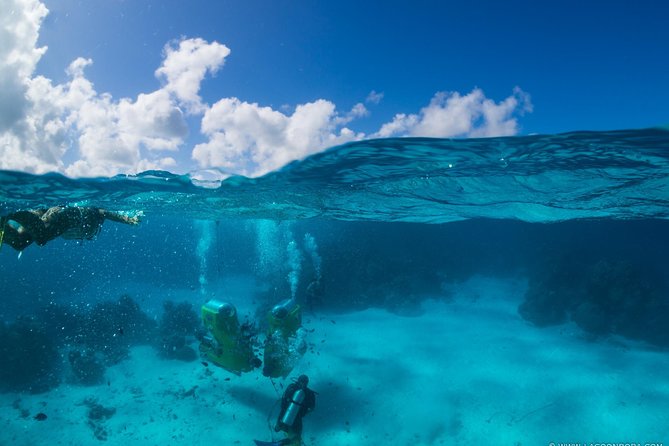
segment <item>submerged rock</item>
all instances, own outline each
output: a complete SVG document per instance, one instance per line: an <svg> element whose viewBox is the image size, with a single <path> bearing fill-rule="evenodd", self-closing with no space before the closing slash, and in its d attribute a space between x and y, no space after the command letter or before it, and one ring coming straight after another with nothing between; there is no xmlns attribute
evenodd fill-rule
<svg viewBox="0 0 669 446"><path fill-rule="evenodd" d="M191 303L185 302L177 304L171 301L164 302L164 311L159 324L159 341L156 346L162 356L166 358L187 361L192 361L196 360L198 356L195 350L188 345L188 340L193 337L197 330L201 327L201 322Z"/></svg>
<svg viewBox="0 0 669 446"><path fill-rule="evenodd" d="M669 316L669 305L664 295L669 292L662 278L657 272L633 262L603 258L589 263L562 260L553 262L536 276L530 279L524 302L518 308L521 316L539 326L560 324L571 320L587 333L597 336L614 334L663 346L669 346L669 328L665 322Z"/></svg>
<svg viewBox="0 0 669 446"><path fill-rule="evenodd" d="M142 311L137 303L129 295L125 295L115 302L101 302L93 307L86 322L81 339L82 343L92 350L104 353L106 363L110 365L116 364L128 356L130 346L150 342L155 335L155 323Z"/></svg>
<svg viewBox="0 0 669 446"><path fill-rule="evenodd" d="M42 325L32 318L23 317L18 319L11 325L0 324L0 355L3 364L0 368L0 390L37 393L44 392L58 385L60 378L60 357L58 353L56 340L49 336Z"/></svg>

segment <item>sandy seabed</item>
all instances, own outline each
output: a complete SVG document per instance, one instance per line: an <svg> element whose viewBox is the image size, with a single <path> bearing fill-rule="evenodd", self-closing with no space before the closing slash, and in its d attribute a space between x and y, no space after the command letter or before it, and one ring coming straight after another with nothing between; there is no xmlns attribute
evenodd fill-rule
<svg viewBox="0 0 669 446"><path fill-rule="evenodd" d="M552 443L669 443L669 353L613 338L589 340L573 324L539 330L519 317L516 310L526 288L523 282L478 277L456 287L451 300L426 300L421 316L404 317L376 309L353 313L304 315L305 327L311 330L311 347L292 375L309 374L311 388L318 392L316 410L304 419L304 442L308 446L401 445L546 445ZM210 365L161 359L152 347L134 347L128 359L106 370L107 383L92 387L64 384L44 394L0 394L0 445L245 445L253 445L253 439L272 439L267 416L274 422L280 390L289 380L271 382L257 370L239 377ZM48 416L41 422L33 417L40 411Z"/></svg>

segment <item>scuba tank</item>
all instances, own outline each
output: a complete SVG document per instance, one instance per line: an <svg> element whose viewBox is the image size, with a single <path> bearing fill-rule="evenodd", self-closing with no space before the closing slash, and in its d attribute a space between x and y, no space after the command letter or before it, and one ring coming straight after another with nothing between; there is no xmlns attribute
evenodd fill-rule
<svg viewBox="0 0 669 446"><path fill-rule="evenodd" d="M281 418L281 423L287 426L292 426L299 412L301 405L305 398L305 391L301 388L294 392L291 398L291 401L285 412Z"/></svg>

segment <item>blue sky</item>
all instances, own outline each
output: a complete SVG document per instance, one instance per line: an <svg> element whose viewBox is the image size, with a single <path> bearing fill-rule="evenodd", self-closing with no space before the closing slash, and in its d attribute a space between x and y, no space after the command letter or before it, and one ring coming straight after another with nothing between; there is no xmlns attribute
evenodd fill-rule
<svg viewBox="0 0 669 446"><path fill-rule="evenodd" d="M80 73L95 91L87 108L55 91L54 112L64 129L50 153L33 153L34 162L6 163L0 167L40 172L54 169L75 176L137 171L145 167L163 167L174 172L213 167L252 175L261 173L334 144L367 137L420 135L466 137L646 127L668 123L669 86L669 3L658 1L546 1L397 2L325 1L105 1L43 0L48 11L39 22L35 47L49 47L33 65L29 78L42 77L71 89L72 74L65 71L76 58L88 59ZM156 75L171 48L176 61L186 40L199 50L212 50L203 75L197 82L198 105L169 83L170 74ZM181 130L170 132L153 121L138 125L128 124L123 99L146 116L165 116ZM116 122L102 130L78 119L93 108ZM91 144L108 136L121 142L126 149L112 154L108 148ZM5 11L36 4L35 0L2 0ZM138 95L152 95L162 106L142 106ZM15 138L4 138L16 145L28 137L14 129ZM447 121L458 121L464 112L465 126L450 125ZM300 117L294 112L309 103ZM14 154L28 149L19 147Z"/></svg>

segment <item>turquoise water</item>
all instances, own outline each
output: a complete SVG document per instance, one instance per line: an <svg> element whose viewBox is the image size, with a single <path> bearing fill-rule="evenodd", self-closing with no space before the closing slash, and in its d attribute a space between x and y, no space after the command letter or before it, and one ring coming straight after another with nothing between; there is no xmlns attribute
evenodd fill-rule
<svg viewBox="0 0 669 446"><path fill-rule="evenodd" d="M260 178L226 177L224 172L206 171L185 175L175 175L165 172L147 172L137 175L101 179L73 180L55 175L34 176L2 171L0 201L3 212L35 205L47 206L74 203L124 210L138 209L154 215L184 215L200 219L240 218L299 219L316 218L356 221L439 223L475 218L512 219L542 223L589 218L634 219L667 219L669 188L669 131L661 129L606 132L580 132L556 135L457 140L422 138L384 139L350 143L315 155Z"/></svg>
<svg viewBox="0 0 669 446"><path fill-rule="evenodd" d="M235 376L197 356L201 305L212 298L232 302L243 319L257 325L257 351L262 352L269 308L291 297L301 304L309 348L290 374L308 373L319 398L316 411L305 418L305 444L537 444L583 441L669 442L665 411L669 390L667 347L669 343L669 134L665 128L463 140L416 138L362 141L336 147L254 180L214 171L194 172L188 175L154 172L110 178L71 179L55 174L37 175L0 171L0 213L58 205L102 207L142 216L138 227L107 221L94 241L56 239L41 247L32 244L20 254L5 244L0 251L1 333L0 409L4 418L0 444L210 444L251 444L252 438L271 438L265 422L287 379L269 380L258 370ZM76 356L84 354L97 358L98 372L90 381L76 371ZM38 435L46 429L55 440L51 443Z"/></svg>

